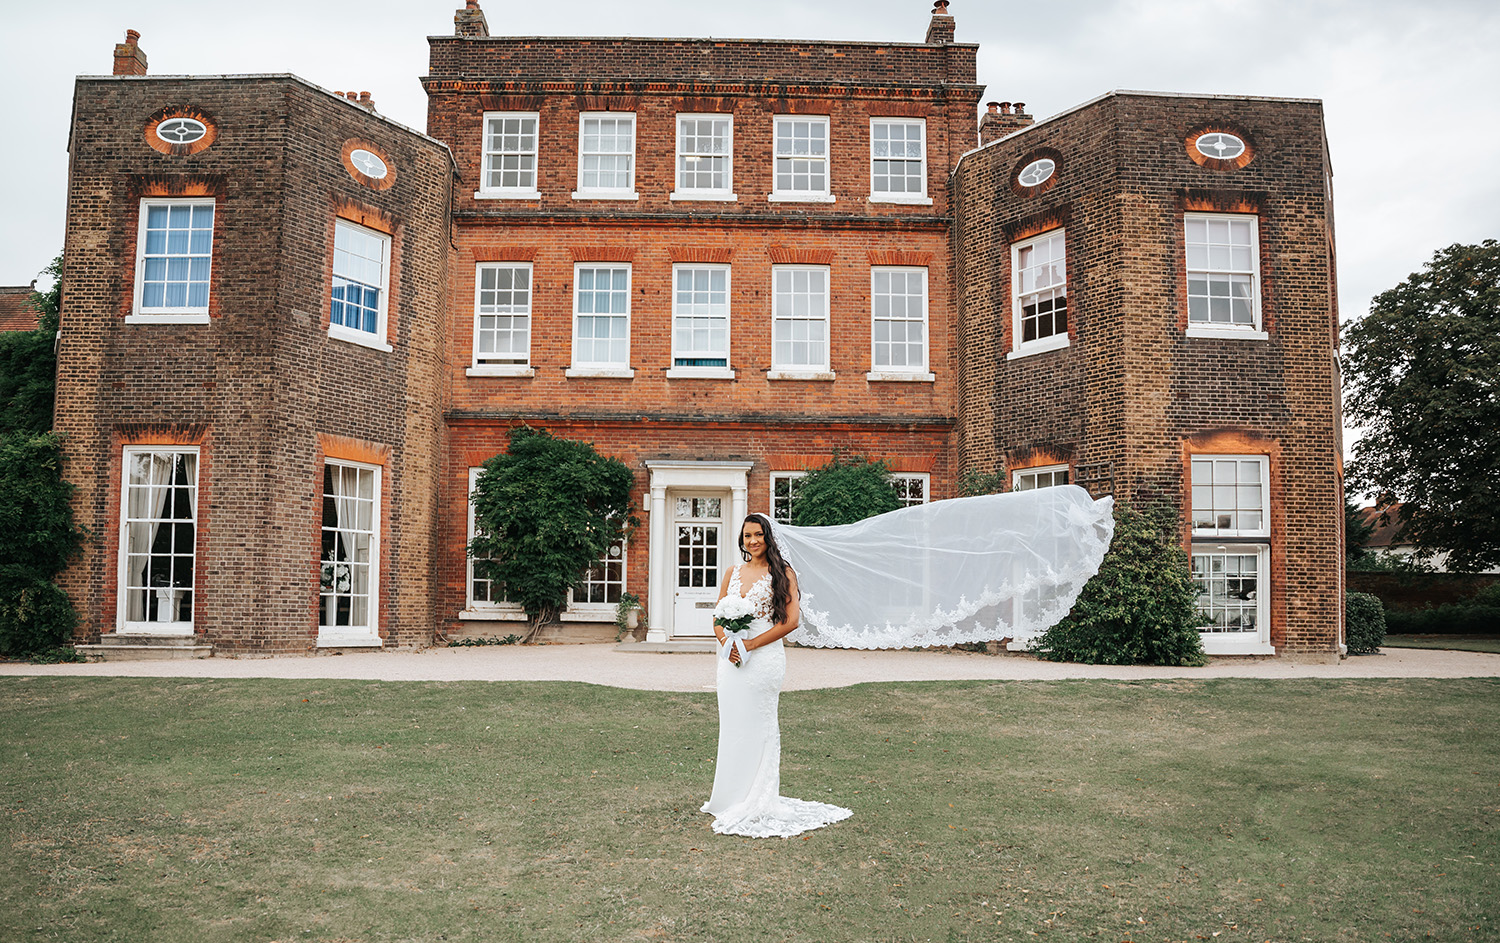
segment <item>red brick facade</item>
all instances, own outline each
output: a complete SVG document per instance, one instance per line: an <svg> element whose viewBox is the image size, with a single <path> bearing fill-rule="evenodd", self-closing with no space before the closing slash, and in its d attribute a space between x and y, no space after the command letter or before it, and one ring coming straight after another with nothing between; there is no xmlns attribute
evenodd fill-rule
<svg viewBox="0 0 1500 943"><path fill-rule="evenodd" d="M509 429L523 423L589 442L635 469L640 529L625 553L624 589L643 598L651 639L687 637L692 595L674 592L678 497L722 498L721 560L728 562L735 513L770 510L773 473L797 473L844 449L886 460L896 472L926 476L928 499L955 497L960 474L1064 465L1086 487L1189 506L1185 468L1194 454L1268 455L1270 638L1279 651L1334 651L1338 642L1338 541L1317 536L1338 523L1337 377L1332 368L1332 246L1320 108L1313 102L1115 95L1038 125L1008 101L977 118L976 45L953 42L953 18L939 11L924 43L494 38L474 3L455 16L455 36L430 38L428 138L291 77L80 79L75 101L58 420L68 439L81 522L99 537L67 577L89 640L122 628L119 582L125 444L191 443L199 459L194 632L226 650L296 651L340 642L319 629L334 571L319 558L336 502L323 501L324 463L378 471L372 547L380 644L415 646L507 614L470 601L467 554L469 470L503 449ZM1260 340L1189 337L1182 229L1185 212L1248 213L1259 219ZM142 317L143 199L210 200L215 209L206 306L178 320ZM1012 360L1011 244L1062 227L1068 232L1068 347ZM357 342L330 317L339 233L388 244L381 341ZM727 276L727 354L711 369L674 346L675 270L707 266ZM921 273L925 365L895 369L877 360L872 277L893 271ZM628 271L628 356L606 368L579 357L580 268ZM524 348L497 367L476 356L480 268L505 263L526 267ZM776 352L797 327L775 326L780 266L826 273L826 363L794 370ZM712 116L729 132L728 178L721 192L688 191L678 177L680 115ZM776 178L778 119L816 119L827 194L792 192ZM603 195L583 181L585 121L629 129L629 185ZM875 136L921 132L922 192L894 197L875 189ZM1195 136L1225 131L1250 143L1247 160L1190 159ZM486 116L520 116L528 145L495 145ZM518 153L523 175L493 185L485 152ZM1029 187L1014 176L1039 155L1055 164L1053 177ZM152 140L158 126L193 135L196 141Z"/></svg>

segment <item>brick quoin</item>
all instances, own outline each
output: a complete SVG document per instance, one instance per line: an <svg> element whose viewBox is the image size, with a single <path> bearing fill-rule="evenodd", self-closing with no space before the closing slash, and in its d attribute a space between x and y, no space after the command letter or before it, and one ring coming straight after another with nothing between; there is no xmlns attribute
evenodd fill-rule
<svg viewBox="0 0 1500 943"><path fill-rule="evenodd" d="M80 521L99 537L63 578L83 617L80 641L116 631L122 449L128 444L195 444L201 455L195 633L222 651L306 652L317 645L323 463L356 460L382 469L379 634L384 646L409 647L497 627L467 610L468 471L504 450L510 430L523 424L590 443L632 468L640 529L628 550L625 587L660 615L647 544L669 524L650 521L653 462L742 468L747 510L768 511L772 474L814 468L842 449L930 477L930 499L956 497L960 475L1066 463L1093 492L1187 509L1192 454L1265 454L1270 472L1269 629L1277 652L1330 656L1341 646L1340 486L1332 220L1321 106L1312 101L1116 93L1037 124L1017 101L981 104L976 45L955 42L954 18L939 3L922 43L492 36L477 1L456 12L454 36L429 37L427 135L382 119L366 96L326 92L290 75L151 78L134 32L116 50L116 75L78 80L74 105L57 415ZM198 195L216 203L208 324L131 324L141 198ZM1259 222L1263 341L1188 337L1183 214L1197 211L1253 213ZM328 336L334 230L344 218L391 236L387 352ZM1060 226L1067 227L1069 346L1012 360L1011 244ZM784 380L771 375L773 266L828 267L830 376ZM922 266L928 275L928 378L872 379L871 271L875 266ZM571 376L577 263L630 265L630 377ZM672 376L673 265L729 266L729 378ZM475 366L477 266L500 261L531 264L530 360L520 375L486 375ZM674 200L678 114L732 115L734 200ZM634 200L577 199L582 112L635 114ZM787 114L828 118L830 202L773 202L774 120ZM871 202L871 120L884 117L925 120L927 202ZM537 114L536 196L496 200L481 192L486 112ZM1252 150L1236 161L1191 156L1191 141L1212 129L1241 135ZM180 114L208 125L208 144L163 145L152 129ZM1039 155L1056 162L1054 179L1028 189L1014 175ZM369 178L350 161L356 148L378 153L391 175Z"/></svg>

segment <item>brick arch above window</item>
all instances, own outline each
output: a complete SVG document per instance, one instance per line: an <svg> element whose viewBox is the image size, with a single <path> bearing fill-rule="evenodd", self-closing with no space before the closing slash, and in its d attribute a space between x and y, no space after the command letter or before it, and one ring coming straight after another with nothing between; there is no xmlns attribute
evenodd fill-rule
<svg viewBox="0 0 1500 943"><path fill-rule="evenodd" d="M1216 122L1199 126L1191 130L1186 137L1184 142L1187 155L1193 162L1208 169L1218 171L1234 171L1247 166L1256 156L1257 148L1251 136L1240 126L1231 122ZM1210 134L1229 134L1239 139L1244 144L1244 150L1237 156L1225 159L1213 157L1203 153L1197 146L1199 139Z"/></svg>
<svg viewBox="0 0 1500 943"><path fill-rule="evenodd" d="M161 153L177 157L188 156L202 152L215 142L217 135L217 127L213 118L201 110L193 107L169 106L153 114L147 121L143 130L143 139L148 146ZM201 124L204 128L204 134L197 139L186 143L176 143L159 135L158 130L175 119L184 119Z"/></svg>

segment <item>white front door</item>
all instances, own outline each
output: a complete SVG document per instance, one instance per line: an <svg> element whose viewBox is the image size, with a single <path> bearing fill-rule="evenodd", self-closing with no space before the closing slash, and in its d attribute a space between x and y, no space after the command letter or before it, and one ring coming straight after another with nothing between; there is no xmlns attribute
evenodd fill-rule
<svg viewBox="0 0 1500 943"><path fill-rule="evenodd" d="M712 612L717 603L724 532L724 514L728 502L724 493L678 493L671 494L675 558L675 586L672 635L674 640L713 637Z"/></svg>

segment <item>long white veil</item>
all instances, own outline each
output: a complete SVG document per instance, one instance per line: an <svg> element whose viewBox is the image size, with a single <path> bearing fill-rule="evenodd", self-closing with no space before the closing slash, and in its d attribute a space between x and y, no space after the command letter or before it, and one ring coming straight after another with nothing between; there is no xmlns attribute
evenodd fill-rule
<svg viewBox="0 0 1500 943"><path fill-rule="evenodd" d="M845 526L807 527L773 524L773 535L783 556L796 572L801 591L801 626L787 638L806 646L865 649L902 648L1033 637L1066 616L1086 581L1096 573L1113 536L1112 498L1093 499L1078 486L1060 486L1013 493L954 499L907 507Z"/></svg>

